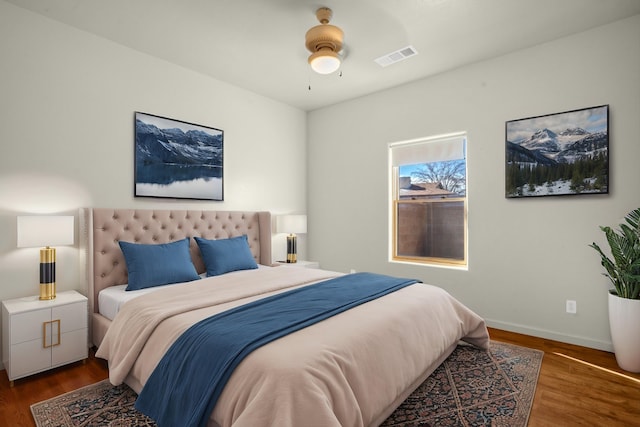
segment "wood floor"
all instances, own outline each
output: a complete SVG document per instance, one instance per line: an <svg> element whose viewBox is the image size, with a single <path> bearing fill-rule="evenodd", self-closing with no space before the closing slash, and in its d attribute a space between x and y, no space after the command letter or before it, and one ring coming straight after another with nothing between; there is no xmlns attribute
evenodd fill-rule
<svg viewBox="0 0 640 427"><path fill-rule="evenodd" d="M601 427L627 427L640 426L640 374L627 373L619 368L612 353L557 342L498 330L490 329L490 334L493 340L506 342L545 351L528 427L565 427L578 426Z"/></svg>
<svg viewBox="0 0 640 427"><path fill-rule="evenodd" d="M640 426L640 374L625 373L617 367L614 356L610 353L498 330L491 329L490 333L493 340L539 349L545 352L528 427L550 426L559 427L584 426L623 427ZM22 427L34 425L29 405L107 378L107 365L92 355L86 363L77 363L51 371L15 381L14 387L10 387L5 372L0 372L0 426Z"/></svg>

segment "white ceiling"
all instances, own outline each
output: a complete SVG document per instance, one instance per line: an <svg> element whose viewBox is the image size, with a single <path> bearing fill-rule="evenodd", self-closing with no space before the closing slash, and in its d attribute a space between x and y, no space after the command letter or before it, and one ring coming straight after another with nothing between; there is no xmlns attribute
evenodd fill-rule
<svg viewBox="0 0 640 427"><path fill-rule="evenodd" d="M305 110L311 110L395 86L582 31L640 13L640 0L272 0L5 0L10 3L170 62ZM334 9L332 23L345 31L345 58L340 72L324 76L313 73L308 66L304 38L306 31L317 23L315 12L320 5ZM375 63L374 59L411 44L418 51L418 55L384 68Z"/></svg>

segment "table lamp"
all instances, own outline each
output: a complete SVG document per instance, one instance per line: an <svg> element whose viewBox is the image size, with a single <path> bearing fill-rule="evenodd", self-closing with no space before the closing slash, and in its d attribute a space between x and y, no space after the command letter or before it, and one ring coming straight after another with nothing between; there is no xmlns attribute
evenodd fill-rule
<svg viewBox="0 0 640 427"><path fill-rule="evenodd" d="M279 215L276 220L276 232L281 233L288 233L287 240L287 256L286 263L297 263L297 238L296 233L302 234L307 232L307 219L306 215Z"/></svg>
<svg viewBox="0 0 640 427"><path fill-rule="evenodd" d="M40 300L51 300L56 298L56 249L50 246L73 245L74 241L74 216L17 216L17 247L41 247L40 252Z"/></svg>

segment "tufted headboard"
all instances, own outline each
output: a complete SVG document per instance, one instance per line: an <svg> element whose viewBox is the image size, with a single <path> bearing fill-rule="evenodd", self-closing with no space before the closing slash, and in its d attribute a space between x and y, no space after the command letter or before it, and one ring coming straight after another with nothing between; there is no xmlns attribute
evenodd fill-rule
<svg viewBox="0 0 640 427"><path fill-rule="evenodd" d="M127 283L127 275L126 264L118 241L151 244L166 243L188 237L201 237L209 239L219 239L247 235L251 251L258 264L271 265L271 216L269 212L216 211L186 210L153 210L92 208L83 211L87 244L86 252L89 288L90 312L98 313L98 294L103 288ZM193 262L198 273L203 273L205 269L197 244L191 239L190 249Z"/></svg>

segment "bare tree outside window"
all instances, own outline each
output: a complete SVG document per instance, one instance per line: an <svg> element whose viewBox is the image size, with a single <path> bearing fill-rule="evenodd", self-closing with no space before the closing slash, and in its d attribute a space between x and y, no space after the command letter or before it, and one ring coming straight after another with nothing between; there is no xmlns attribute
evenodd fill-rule
<svg viewBox="0 0 640 427"><path fill-rule="evenodd" d="M416 166L419 168L411 172L412 182L433 183L437 183L441 189L460 195L466 194L466 162L463 160L457 160L453 161L428 163Z"/></svg>

